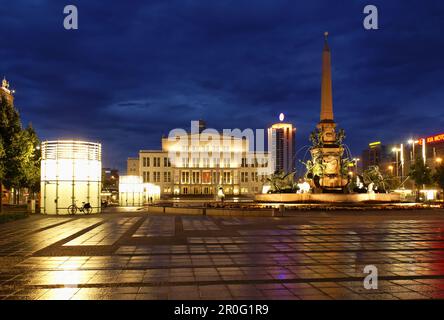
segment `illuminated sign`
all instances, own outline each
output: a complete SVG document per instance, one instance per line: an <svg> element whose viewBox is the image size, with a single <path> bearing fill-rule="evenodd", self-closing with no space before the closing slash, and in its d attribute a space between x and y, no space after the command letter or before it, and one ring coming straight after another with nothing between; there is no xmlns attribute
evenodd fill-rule
<svg viewBox="0 0 444 320"><path fill-rule="evenodd" d="M442 133L437 135L431 136L430 136L424 139L425 140L427 144L432 143L444 142L444 133ZM420 145L422 145L422 139L420 139L419 142Z"/></svg>
<svg viewBox="0 0 444 320"><path fill-rule="evenodd" d="M380 141L377 142L373 142L369 144L370 147L374 147L382 144L381 143Z"/></svg>
<svg viewBox="0 0 444 320"><path fill-rule="evenodd" d="M434 136L428 137L426 138L426 142L428 143L432 143L444 141L444 134L439 134Z"/></svg>

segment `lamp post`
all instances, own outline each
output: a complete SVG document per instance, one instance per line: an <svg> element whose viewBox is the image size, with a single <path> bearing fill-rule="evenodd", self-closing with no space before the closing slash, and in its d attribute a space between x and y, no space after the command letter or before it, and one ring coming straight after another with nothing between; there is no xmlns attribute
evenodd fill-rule
<svg viewBox="0 0 444 320"><path fill-rule="evenodd" d="M424 164L426 164L426 139L422 139L422 155Z"/></svg>
<svg viewBox="0 0 444 320"><path fill-rule="evenodd" d="M408 142L408 144L412 146L412 153L409 155L411 155L410 159L411 157L411 162L413 162L415 158L415 144L419 142L413 139L409 139Z"/></svg>
<svg viewBox="0 0 444 320"><path fill-rule="evenodd" d="M391 151L395 153L396 161L396 176L399 177L399 160L398 153L400 150L399 148L395 147Z"/></svg>
<svg viewBox="0 0 444 320"><path fill-rule="evenodd" d="M404 146L402 143L400 146L400 154L401 170L401 180L403 180L404 174Z"/></svg>
<svg viewBox="0 0 444 320"><path fill-rule="evenodd" d="M358 172L358 163L360 160L360 158L354 158L351 160L353 160L355 168L355 173L357 176Z"/></svg>
<svg viewBox="0 0 444 320"><path fill-rule="evenodd" d="M435 160L435 161L439 167L440 166L441 166L443 159L441 157L437 157ZM444 192L444 188L442 191Z"/></svg>

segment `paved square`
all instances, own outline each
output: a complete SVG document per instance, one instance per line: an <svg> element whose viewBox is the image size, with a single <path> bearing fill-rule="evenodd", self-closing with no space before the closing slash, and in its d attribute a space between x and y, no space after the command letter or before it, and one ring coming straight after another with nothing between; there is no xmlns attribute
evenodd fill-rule
<svg viewBox="0 0 444 320"><path fill-rule="evenodd" d="M302 212L279 218L259 218L151 215L145 212L111 213L89 216L67 217L33 216L27 219L0 225L0 299L273 299L444 299L444 210L358 212ZM379 286L377 290L366 290L363 285L365 265L374 265L378 268Z"/></svg>

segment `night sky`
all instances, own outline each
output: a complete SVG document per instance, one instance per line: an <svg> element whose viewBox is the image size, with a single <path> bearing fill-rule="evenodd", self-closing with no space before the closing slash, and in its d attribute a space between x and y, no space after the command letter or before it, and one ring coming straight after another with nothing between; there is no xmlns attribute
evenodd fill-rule
<svg viewBox="0 0 444 320"><path fill-rule="evenodd" d="M370 141L381 140L385 143L404 142L413 135L423 137L444 131L444 37L444 4L441 0L413 1L354 1L238 0L86 1L0 0L0 76L5 75L16 92L16 105L25 124L31 121L41 139L76 138L103 142L104 165L126 170L126 157L137 155L139 149L160 149L160 138L174 128L189 128L190 120L204 119L211 128L264 128L277 121L280 111L297 127L297 149L309 143L308 135L319 120L320 102L321 55L324 31L330 32L335 120L347 133L346 143L357 157ZM74 3L79 8L79 30L68 31L63 28L63 6ZM379 30L369 31L363 28L363 7L372 3L379 8Z"/></svg>

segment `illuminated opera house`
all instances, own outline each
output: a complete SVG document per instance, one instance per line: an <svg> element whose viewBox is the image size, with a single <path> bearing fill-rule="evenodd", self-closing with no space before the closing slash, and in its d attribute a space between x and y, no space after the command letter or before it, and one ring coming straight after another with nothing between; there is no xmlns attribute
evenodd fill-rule
<svg viewBox="0 0 444 320"><path fill-rule="evenodd" d="M268 157L268 153L263 151L259 152L250 151L250 142L248 138L222 134L216 132L208 133L204 121L198 121L199 128L197 132L181 132L174 137L162 138L162 150L140 150L137 158L128 158L128 172L136 173L142 177L144 183L151 183L160 186L162 196L175 195L214 195L221 192L225 195L249 195L260 192L267 176L271 173Z"/></svg>

